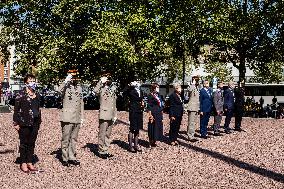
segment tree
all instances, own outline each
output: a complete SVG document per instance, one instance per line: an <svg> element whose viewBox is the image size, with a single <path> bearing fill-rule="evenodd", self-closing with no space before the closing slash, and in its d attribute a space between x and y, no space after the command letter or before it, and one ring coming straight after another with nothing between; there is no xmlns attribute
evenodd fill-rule
<svg viewBox="0 0 284 189"><path fill-rule="evenodd" d="M104 71L112 73L114 79L125 82L129 81L136 75L142 79L158 74L155 68L161 59L159 35L159 10L157 4L154 0L129 2L130 1L108 1L86 0L81 1L73 0L66 0L58 1L54 0L44 1L27 0L18 2L8 1L2 4L1 14L4 18L4 25L11 30L11 43L16 44L16 54L20 57L16 63L17 66L16 73L22 75L29 71L35 66L38 76L43 83L55 83L65 76L68 69L78 69L83 80L92 80L96 78Z"/></svg>
<svg viewBox="0 0 284 189"><path fill-rule="evenodd" d="M246 66L255 70L262 70L265 66L267 64L279 58L276 54L277 50L274 33L280 31L280 26L283 25L283 20L279 19L275 19L280 8L281 1L270 1L262 0L258 1L246 0L243 1L239 0L235 1L221 1L215 4L212 8L211 14L209 16L211 26L210 35L215 32L215 38L211 43L222 51L226 51L227 60L233 63L234 66L239 69L239 80L245 79Z"/></svg>

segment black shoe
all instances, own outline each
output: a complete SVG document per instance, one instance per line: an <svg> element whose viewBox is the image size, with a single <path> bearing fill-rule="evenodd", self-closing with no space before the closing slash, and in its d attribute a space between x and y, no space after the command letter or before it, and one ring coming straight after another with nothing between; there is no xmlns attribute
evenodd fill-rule
<svg viewBox="0 0 284 189"><path fill-rule="evenodd" d="M107 158L110 158L114 156L115 155L111 154L108 153L106 154Z"/></svg>
<svg viewBox="0 0 284 189"><path fill-rule="evenodd" d="M214 135L215 136L222 136L219 132L215 132Z"/></svg>
<svg viewBox="0 0 284 189"><path fill-rule="evenodd" d="M66 161L62 161L62 165L66 167L69 167L69 163Z"/></svg>
<svg viewBox="0 0 284 189"><path fill-rule="evenodd" d="M225 130L226 135L227 134L231 134L232 132L229 130Z"/></svg>
<svg viewBox="0 0 284 189"><path fill-rule="evenodd" d="M100 154L99 152L98 157L99 157L103 159L107 159L108 158L107 154Z"/></svg>
<svg viewBox="0 0 284 189"><path fill-rule="evenodd" d="M240 132L244 132L246 131L240 128L236 128L233 130Z"/></svg>
<svg viewBox="0 0 284 189"><path fill-rule="evenodd" d="M80 162L77 160L69 160L68 163L73 165L78 166L80 165Z"/></svg>
<svg viewBox="0 0 284 189"><path fill-rule="evenodd" d="M200 136L200 138L204 139L208 139L208 136Z"/></svg>
<svg viewBox="0 0 284 189"><path fill-rule="evenodd" d="M142 149L138 147L134 147L134 150L137 152L142 152Z"/></svg>
<svg viewBox="0 0 284 189"><path fill-rule="evenodd" d="M132 153L136 153L136 150L132 147L127 150Z"/></svg>

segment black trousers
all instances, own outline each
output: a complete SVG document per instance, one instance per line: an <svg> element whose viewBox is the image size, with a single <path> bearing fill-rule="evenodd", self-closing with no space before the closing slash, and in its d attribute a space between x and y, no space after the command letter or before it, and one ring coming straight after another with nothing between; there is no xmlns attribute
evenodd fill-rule
<svg viewBox="0 0 284 189"><path fill-rule="evenodd" d="M171 143L172 142L177 141L178 133L180 129L182 118L182 116L178 116L174 118L176 119L175 120L171 120L170 125L169 138Z"/></svg>
<svg viewBox="0 0 284 189"><path fill-rule="evenodd" d="M241 111L237 111L235 115L235 127L236 129L240 129L241 128L241 124L243 115L243 111L239 110Z"/></svg>
<svg viewBox="0 0 284 189"><path fill-rule="evenodd" d="M232 118L234 114L234 111L232 109L228 109L226 113L226 115L224 127L225 130L229 130L230 127L229 126Z"/></svg>
<svg viewBox="0 0 284 189"><path fill-rule="evenodd" d="M37 138L39 127L38 123L33 126L27 127L20 127L19 133L20 145L19 149L20 155L21 163L32 163L32 159L34 154L35 143Z"/></svg>

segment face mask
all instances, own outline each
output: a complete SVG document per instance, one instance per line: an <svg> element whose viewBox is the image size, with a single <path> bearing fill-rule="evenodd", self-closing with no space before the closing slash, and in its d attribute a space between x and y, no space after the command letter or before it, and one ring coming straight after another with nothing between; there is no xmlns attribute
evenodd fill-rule
<svg viewBox="0 0 284 189"><path fill-rule="evenodd" d="M30 83L26 84L26 86L34 91L35 91L36 87L36 83L34 82L28 82Z"/></svg>
<svg viewBox="0 0 284 189"><path fill-rule="evenodd" d="M159 88L158 86L155 90L158 94L159 92Z"/></svg>

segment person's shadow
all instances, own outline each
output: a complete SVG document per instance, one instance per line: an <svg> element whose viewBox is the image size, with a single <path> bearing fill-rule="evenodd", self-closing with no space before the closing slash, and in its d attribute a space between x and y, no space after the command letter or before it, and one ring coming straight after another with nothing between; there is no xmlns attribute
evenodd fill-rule
<svg viewBox="0 0 284 189"><path fill-rule="evenodd" d="M90 143L86 143L86 145L81 148L85 148L83 149L88 148L95 156L100 157L100 155L98 151L98 145L96 144Z"/></svg>
<svg viewBox="0 0 284 189"><path fill-rule="evenodd" d="M63 159L62 161L62 152L61 148L58 148L58 149L50 153L50 155L55 155L56 160L57 158L62 164Z"/></svg>

